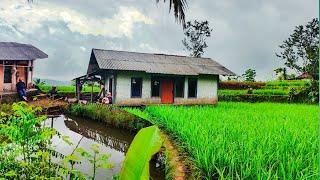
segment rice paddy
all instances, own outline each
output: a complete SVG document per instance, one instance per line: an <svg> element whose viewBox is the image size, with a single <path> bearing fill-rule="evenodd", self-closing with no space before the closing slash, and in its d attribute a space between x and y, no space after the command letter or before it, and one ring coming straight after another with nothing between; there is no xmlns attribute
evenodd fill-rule
<svg viewBox="0 0 320 180"><path fill-rule="evenodd" d="M263 103L252 104L248 103L221 102L217 107L209 106L194 106L190 107L178 106L149 106L142 112L136 109L126 109L142 117L150 119L153 123L158 125L174 137L181 145L195 163L201 175L206 179L315 179L319 179L319 166L318 149L319 145L318 136L318 106L310 105Z"/></svg>

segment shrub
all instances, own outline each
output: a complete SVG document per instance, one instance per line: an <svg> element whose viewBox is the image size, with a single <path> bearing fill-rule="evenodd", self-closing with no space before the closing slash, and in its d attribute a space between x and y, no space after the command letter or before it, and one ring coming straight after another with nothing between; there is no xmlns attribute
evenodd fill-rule
<svg viewBox="0 0 320 180"><path fill-rule="evenodd" d="M147 121L145 121L137 118L133 115L123 110L118 107L111 105L94 104L90 104L84 105L77 104L75 105L71 105L68 110L68 112L70 115L87 118L98 121L107 122L105 123L111 124L117 127L121 127L126 128L130 130L138 130L144 127L151 125L152 124Z"/></svg>
<svg viewBox="0 0 320 180"><path fill-rule="evenodd" d="M248 89L250 88L255 89L259 89L266 85L266 83L262 82L241 82L231 81L228 81L224 82L220 82L218 85L220 90L221 89L230 89L235 90Z"/></svg>
<svg viewBox="0 0 320 180"><path fill-rule="evenodd" d="M249 94L241 94L239 95L219 95L218 99L221 101L226 101L243 102L278 102L285 103L289 102L289 96L287 95L267 95Z"/></svg>

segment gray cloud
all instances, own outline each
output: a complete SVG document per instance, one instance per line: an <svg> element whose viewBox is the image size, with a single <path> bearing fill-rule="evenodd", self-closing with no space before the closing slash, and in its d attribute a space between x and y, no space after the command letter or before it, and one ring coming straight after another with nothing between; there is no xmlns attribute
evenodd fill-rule
<svg viewBox="0 0 320 180"><path fill-rule="evenodd" d="M187 55L181 43L183 37L182 28L176 24L172 14L168 14L167 4L160 3L156 5L155 1L145 0L138 1L128 0L117 1L113 0L93 0L89 2L85 0L59 0L53 1L37 0L30 8L24 9L25 0L4 0L0 5L0 41L15 41L32 44L47 52L50 58L36 61L36 75L45 78L53 78L61 80L68 80L85 73L89 59L91 48L100 48L147 52L178 54ZM257 70L259 79L272 79L273 69L280 66L282 62L276 58L275 53L279 50L278 45L289 36L295 25L304 24L312 18L317 16L317 0L304 1L298 0L285 0L281 1L273 0L268 1L256 0L240 0L216 1L198 0L189 2L187 13L187 19L209 20L214 30L208 41L208 46L205 55L214 59L240 75L246 68L253 68ZM42 11L36 11L40 14L29 14L21 19L8 16L4 11L12 6L16 7L19 15L23 15L39 7L50 9L51 16L45 16ZM71 19L64 20L59 11L64 11L71 15ZM127 12L118 17L120 7L125 7ZM125 20L122 27L119 21L134 16L135 20L130 19ZM79 19L85 23L84 25L78 23ZM104 30L101 32L95 32L99 28ZM104 23L103 19L113 20ZM124 15L132 13L129 17ZM90 25L89 29L85 28Z"/></svg>

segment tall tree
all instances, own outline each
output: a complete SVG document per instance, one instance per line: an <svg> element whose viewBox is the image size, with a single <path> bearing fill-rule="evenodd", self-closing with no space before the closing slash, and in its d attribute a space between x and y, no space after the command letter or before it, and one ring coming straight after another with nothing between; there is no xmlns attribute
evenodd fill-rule
<svg viewBox="0 0 320 180"><path fill-rule="evenodd" d="M209 22L207 21L200 21L194 20L193 22L189 21L186 24L184 31L185 38L182 41L183 45L185 46L186 50L190 51L190 56L195 57L200 57L204 54L204 49L208 47L206 42L206 38L211 36L211 32L212 30L209 26Z"/></svg>
<svg viewBox="0 0 320 180"><path fill-rule="evenodd" d="M241 76L243 77L245 81L250 82L255 82L256 72L255 70L251 69L247 69L243 75Z"/></svg>
<svg viewBox="0 0 320 180"><path fill-rule="evenodd" d="M308 22L305 26L301 25L300 26L296 26L293 32L288 39L283 42L280 46L281 50L280 54L276 54L280 59L285 61L284 64L288 67L294 70L299 74L306 73L310 74L314 80L318 80L319 78L319 26L318 24L319 22L317 18L314 18L312 21Z"/></svg>
<svg viewBox="0 0 320 180"><path fill-rule="evenodd" d="M288 39L283 42L283 44L279 46L282 50L280 54L276 54L280 59L285 61L285 65L290 68L301 74L305 73L309 74L312 78L311 85L299 94L307 94L311 102L319 102L319 21L316 17L303 26L303 25L296 26L293 32Z"/></svg>

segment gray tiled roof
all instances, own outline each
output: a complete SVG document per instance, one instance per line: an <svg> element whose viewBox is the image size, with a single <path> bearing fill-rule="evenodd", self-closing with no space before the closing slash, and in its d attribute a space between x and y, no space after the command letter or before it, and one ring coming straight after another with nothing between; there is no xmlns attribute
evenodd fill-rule
<svg viewBox="0 0 320 180"><path fill-rule="evenodd" d="M0 42L0 60L32 60L37 59L48 58L48 55L37 48L31 45L27 44L23 44L12 42Z"/></svg>
<svg viewBox="0 0 320 180"><path fill-rule="evenodd" d="M212 74L221 75L234 75L234 73L210 58L198 58L183 56L160 54L153 54L132 52L120 51L109 50L93 49L92 52L97 62L100 69L122 70L141 71L149 73L169 74L186 75Z"/></svg>

